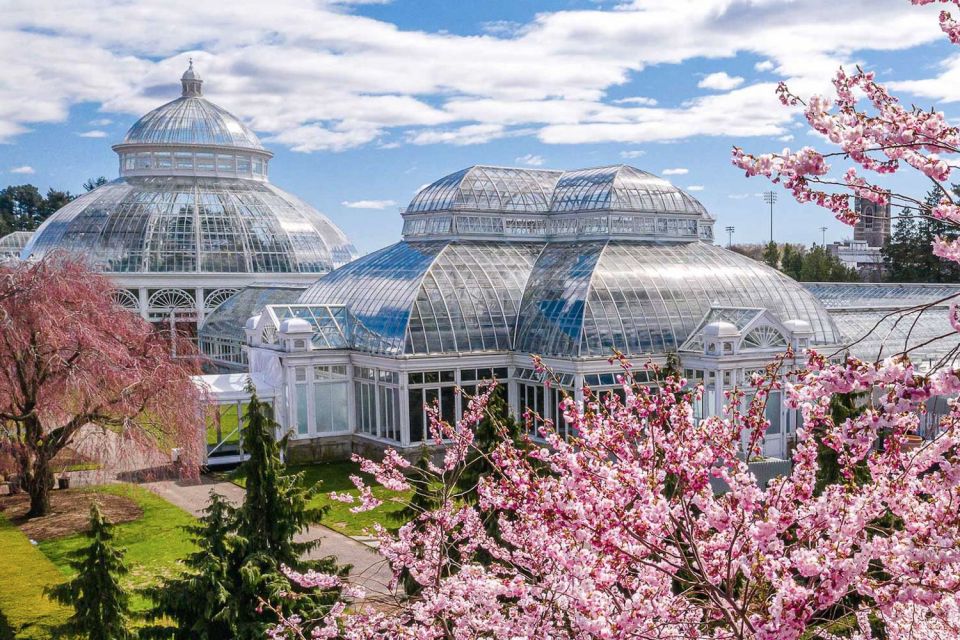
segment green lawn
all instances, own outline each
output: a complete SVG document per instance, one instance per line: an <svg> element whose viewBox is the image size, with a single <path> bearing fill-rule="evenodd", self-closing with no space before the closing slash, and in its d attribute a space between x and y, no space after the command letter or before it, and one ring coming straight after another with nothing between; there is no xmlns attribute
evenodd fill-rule
<svg viewBox="0 0 960 640"><path fill-rule="evenodd" d="M403 509L412 492L398 492L390 491L380 486L370 477L360 471L359 465L350 461L338 461L290 467L290 471L304 472L304 481L308 484L321 482L321 493L311 502L312 506L329 508L322 521L324 525L348 535L356 536L363 535L365 529L371 529L376 522L391 530L397 528L402 524L389 516ZM350 512L353 505L331 500L327 494L332 491L359 496L359 492L350 481L349 476L354 474L362 476L372 488L372 493L384 503L373 510L357 514ZM240 474L234 474L230 479L242 487L245 481Z"/></svg>
<svg viewBox="0 0 960 640"><path fill-rule="evenodd" d="M53 564L13 525L0 513L0 548L4 557L0 564L0 640L24 639L29 640L51 638L49 628L65 621L72 613L70 609L54 603L43 596L43 587L55 585L63 580L63 576Z"/></svg>
<svg viewBox="0 0 960 640"><path fill-rule="evenodd" d="M116 525L114 531L116 544L126 550L125 561L130 571L125 580L125 586L132 590L155 584L160 577L175 575L183 570L182 559L195 549L183 527L196 521L191 515L143 488L133 485L122 484L97 487L97 491L106 492L127 497L138 503L143 510L143 517L134 521ZM39 548L65 575L72 575L73 571L67 564L67 553L88 543L82 533L69 536L39 543ZM131 606L135 612L147 610L149 602L140 595L131 593Z"/></svg>

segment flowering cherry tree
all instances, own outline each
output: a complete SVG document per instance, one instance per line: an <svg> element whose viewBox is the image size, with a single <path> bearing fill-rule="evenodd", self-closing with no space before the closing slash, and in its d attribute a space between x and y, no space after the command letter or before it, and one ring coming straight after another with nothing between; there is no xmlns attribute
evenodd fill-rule
<svg viewBox="0 0 960 640"><path fill-rule="evenodd" d="M0 267L0 450L13 457L31 501L29 516L43 516L49 511L49 492L53 485L52 459L73 441L84 427L108 429L120 433L130 452L183 446L185 468L197 463L198 428L202 412L201 399L189 376L195 371L191 361L170 358L170 343L139 317L119 307L112 297L113 287L106 278L87 269L80 260L54 255L38 262ZM189 353L189 344L180 344L179 354Z"/></svg>
<svg viewBox="0 0 960 640"><path fill-rule="evenodd" d="M392 450L382 462L362 461L363 468L385 486L405 490L417 481L438 485L439 508L422 513L393 535L379 527L380 549L397 575L409 575L423 586L416 597L385 604L362 599L356 591L321 620L282 619L272 633L275 638L486 638L742 640L941 639L960 637L960 405L953 399L932 440L917 443L908 436L918 430L929 400L960 393L960 374L951 368L920 372L904 353L882 362L831 361L814 352L795 354L788 351L753 381L751 401L740 391L728 392L725 414L700 420L694 414L704 389L659 370L656 390L635 383L630 365L621 360L623 397L587 395L583 404L566 397L562 416L576 436L565 441L546 422L541 445L518 447L507 439L487 458L495 472L479 480L477 504L460 499L455 488L466 461L473 458L473 429L483 416L491 388L471 399L462 420L451 426L432 416L433 435L448 442L442 462L417 470ZM785 105L802 105L810 125L840 149L831 153L808 148L758 156L734 149L734 164L782 184L800 201L823 205L848 224L856 221L849 195L914 207L923 214L960 224L960 207L946 187L955 167L943 158L960 150L960 132L938 112L905 108L866 71L835 76L836 99L815 96L804 101L782 85L778 92ZM766 398L776 389L801 417L790 475L760 485L744 460L761 451ZM888 190L867 175L878 176L908 169L919 171L940 187L944 199L933 205ZM822 445L835 452L840 481L817 490ZM851 417L835 418L830 401L838 396L862 398L863 406ZM322 589L342 585L335 576L290 574L293 580ZM960 261L960 243L940 237L932 250L947 259ZM960 26L944 11L939 22L952 41L960 45ZM362 493L356 510L374 507L378 501L357 477ZM833 177L830 161L846 157L855 166ZM490 535L489 517L497 518L497 535Z"/></svg>

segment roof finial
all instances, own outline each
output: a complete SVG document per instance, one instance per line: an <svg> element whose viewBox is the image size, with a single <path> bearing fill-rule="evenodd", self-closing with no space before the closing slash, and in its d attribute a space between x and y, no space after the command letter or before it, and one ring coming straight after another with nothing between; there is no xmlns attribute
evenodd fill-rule
<svg viewBox="0 0 960 640"><path fill-rule="evenodd" d="M190 56L188 69L186 70L181 79L182 87L182 96L187 97L198 97L202 96L202 80L199 75L193 68L193 60Z"/></svg>

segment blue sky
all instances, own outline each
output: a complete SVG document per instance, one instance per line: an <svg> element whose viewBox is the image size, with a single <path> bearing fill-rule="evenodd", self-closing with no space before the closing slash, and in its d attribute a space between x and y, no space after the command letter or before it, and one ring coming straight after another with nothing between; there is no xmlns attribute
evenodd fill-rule
<svg viewBox="0 0 960 640"><path fill-rule="evenodd" d="M810 134L797 113L780 107L772 91L784 79L801 94L827 90L835 67L859 63L874 70L906 100L960 116L960 58L938 30L935 7L914 8L905 0L638 0L632 3L506 1L321 2L316 0L131 2L123 0L8 0L0 30L0 55L6 64L0 83L0 171L3 185L27 182L79 192L86 177L117 174L116 157L110 149L140 114L179 95L178 79L191 55L204 78L206 96L249 122L276 156L271 169L272 182L310 202L341 226L364 253L398 240L401 224L399 212L419 187L463 167L477 163L570 168L625 162L665 177L698 197L718 219L718 230L733 224L736 242L759 242L769 237L768 212L758 194L769 186L758 179L747 180L728 161L734 143L756 152L825 144ZM828 242L849 236L848 230L817 207L796 205L781 192L773 231L778 241L818 242L826 225ZM919 178L903 177L891 186L918 193L928 188Z"/></svg>

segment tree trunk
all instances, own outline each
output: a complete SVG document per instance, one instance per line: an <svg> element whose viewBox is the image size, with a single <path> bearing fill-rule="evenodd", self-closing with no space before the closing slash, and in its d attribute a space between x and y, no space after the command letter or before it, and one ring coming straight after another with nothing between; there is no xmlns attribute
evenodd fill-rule
<svg viewBox="0 0 960 640"><path fill-rule="evenodd" d="M53 474L50 468L49 462L44 455L34 457L32 468L23 474L25 487L30 497L30 508L27 514L27 518L41 517L48 515L50 508L50 495L54 482Z"/></svg>

